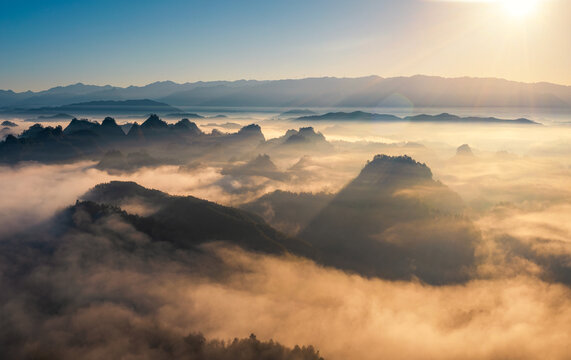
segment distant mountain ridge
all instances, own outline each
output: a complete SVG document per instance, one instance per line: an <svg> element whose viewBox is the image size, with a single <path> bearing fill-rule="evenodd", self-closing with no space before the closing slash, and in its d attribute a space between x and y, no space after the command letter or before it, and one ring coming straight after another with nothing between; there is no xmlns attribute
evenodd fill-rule
<svg viewBox="0 0 571 360"><path fill-rule="evenodd" d="M149 99L177 106L218 106L239 107L243 106L303 108L312 107L450 107L534 107L571 108L571 87L548 83L524 83L493 78L445 78L433 76L416 75L411 77L401 77L385 78L374 76L355 78L336 78L332 77L260 81L256 80L221 81L186 83L180 84L169 81L157 82L144 86L115 87L110 85L102 86L79 84L57 87L37 92L28 91L17 93L10 90L0 90L0 108L28 108L94 101Z"/></svg>
<svg viewBox="0 0 571 360"><path fill-rule="evenodd" d="M77 112L79 111L95 113L121 112L132 113L146 113L151 112L156 113L179 112L181 110L167 104L147 99L135 99L133 100L125 100L121 101L107 100L101 100L77 103L59 106L35 108L26 110L26 113L53 113L63 115L67 112Z"/></svg>
<svg viewBox="0 0 571 360"><path fill-rule="evenodd" d="M365 121L388 122L401 122L401 121L418 123L423 122L459 123L492 123L515 124L540 125L540 124L531 120L523 118L515 119L501 119L493 117L477 117L473 116L467 117L461 117L456 115L445 113L434 115L421 114L402 118L394 115L371 113L360 111L350 112L352 113L342 112L327 113L322 115L314 115L298 117L296 120L301 121Z"/></svg>

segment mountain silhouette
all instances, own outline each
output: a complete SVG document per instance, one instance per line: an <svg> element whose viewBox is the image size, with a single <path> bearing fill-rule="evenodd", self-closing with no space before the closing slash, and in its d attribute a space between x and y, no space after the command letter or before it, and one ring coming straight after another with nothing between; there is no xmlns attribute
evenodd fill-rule
<svg viewBox="0 0 571 360"><path fill-rule="evenodd" d="M350 113L344 112L334 112L328 113L321 115L314 115L304 116L297 118L297 120L304 121L335 121L339 120L344 121L350 120L369 121L402 121L402 119L396 116L387 114L379 114L371 113L360 111L355 111Z"/></svg>
<svg viewBox="0 0 571 360"><path fill-rule="evenodd" d="M156 114L153 114L149 116L149 117L141 126L142 129L168 129L168 124L164 121L159 118Z"/></svg>
<svg viewBox="0 0 571 360"><path fill-rule="evenodd" d="M57 113L59 114L49 115L41 115L36 117L38 118L31 119L27 119L24 121L29 122L58 122L75 118L74 116L64 113Z"/></svg>
<svg viewBox="0 0 571 360"><path fill-rule="evenodd" d="M261 129L259 125L255 124L251 124L246 126L245 126L239 130L239 131L236 135L236 137L244 139L245 138L255 138L261 140L259 141L264 141L265 139L261 131Z"/></svg>
<svg viewBox="0 0 571 360"><path fill-rule="evenodd" d="M145 86L131 86L124 88L109 86L98 86L79 84L58 87L38 92L29 91L18 93L0 90L0 107L21 108L30 108L42 106L56 106L68 104L94 101L148 99L178 106L256 106L292 108L321 107L366 107L370 108L387 107L408 107L413 106L426 108L461 107L506 107L571 108L571 87L542 82L531 84L492 78L446 78L434 76L416 75L408 77L383 78L378 76L369 76L358 78L336 78L332 77L263 81L250 80L201 82L178 84L171 81L156 82ZM156 109L147 112L164 113ZM181 111L166 111L170 113Z"/></svg>
<svg viewBox="0 0 571 360"><path fill-rule="evenodd" d="M304 116L314 115L317 113L313 111L308 109L293 109L291 110L285 111L278 115L278 118L291 118L295 117Z"/></svg>
<svg viewBox="0 0 571 360"><path fill-rule="evenodd" d="M404 120L414 122L435 122L458 123L491 123L514 124L536 125L540 125L540 124L531 120L523 118L509 120L507 119L500 119L492 117L461 117L447 113L443 113L438 115L430 115L422 114L414 116L409 116L404 118Z"/></svg>
<svg viewBox="0 0 571 360"><path fill-rule="evenodd" d="M139 139L142 137L144 139L150 140L156 137L162 137L166 136L169 129L169 125L164 121L159 118L156 114L151 114L147 120L137 127L133 126L130 130L128 134L131 138L132 136L131 132L136 132Z"/></svg>
<svg viewBox="0 0 571 360"><path fill-rule="evenodd" d="M4 127L15 127L19 126L15 123L11 121L6 120L4 121L0 124L0 125Z"/></svg>
<svg viewBox="0 0 571 360"><path fill-rule="evenodd" d="M144 167L153 167L162 165L163 162L153 157L144 151L131 152L125 155L119 150L112 150L107 152L95 167L100 170L104 170L113 173L132 172Z"/></svg>
<svg viewBox="0 0 571 360"><path fill-rule="evenodd" d="M463 144L457 148L456 153L457 156L468 157L473 157L474 155L471 148L468 144Z"/></svg>
<svg viewBox="0 0 571 360"><path fill-rule="evenodd" d="M0 107L21 108L27 109L35 107L52 106L95 101L149 99L177 106L235 106L240 107L253 106L293 108L322 107L374 108L383 107L408 107L412 106L425 108L462 107L506 107L571 108L571 87L547 83L524 83L492 78L447 78L432 76L416 75L409 77L399 77L387 78L372 76L357 78L337 78L333 77L260 81L251 80L202 82L178 84L170 81L157 82L144 86L130 86L126 88L77 84L35 92L30 91L18 93L0 90ZM182 111L160 111L156 109L145 112L168 113L177 113Z"/></svg>
<svg viewBox="0 0 571 360"><path fill-rule="evenodd" d="M297 150L301 151L305 154L308 152L317 152L326 150L330 150L334 147L328 142L323 134L315 131L314 127L302 127L297 130L293 129L287 130L283 136L269 140L261 146L261 151L278 152L289 152L293 150Z"/></svg>
<svg viewBox="0 0 571 360"><path fill-rule="evenodd" d="M53 218L0 241L0 261L2 273L2 295L0 299L0 316L3 326L0 332L1 359L19 359L134 358L165 359L322 360L317 350L310 346L288 348L272 340L260 341L252 334L245 340L208 340L196 331L205 323L189 318L185 323L194 333L172 331L170 324L158 325L165 318L158 316L165 308L180 303L184 312L189 302L176 289L195 291L203 284L223 286L234 277L251 270L223 254L230 247L240 247L250 250L250 255L232 248L229 253L261 259L261 254L310 256L312 249L308 244L282 234L268 226L260 218L245 211L226 207L191 197L170 196L159 191L146 189L134 183L116 182L97 186L74 205L56 213ZM116 205L128 205L131 200L152 205L152 210L143 216L121 208ZM225 305L218 304L213 312Z"/></svg>
<svg viewBox="0 0 571 360"><path fill-rule="evenodd" d="M112 117L106 117L102 122L100 127L97 129L97 133L105 137L114 137L121 138L125 136L125 134L121 128Z"/></svg>
<svg viewBox="0 0 571 360"><path fill-rule="evenodd" d="M71 134L79 131L94 130L94 129L99 127L99 124L85 119L79 120L75 118L71 120L71 121L68 125L64 130L64 134Z"/></svg>
<svg viewBox="0 0 571 360"><path fill-rule="evenodd" d="M316 133L313 127L305 127L298 130L298 131L292 130L288 131L284 144L289 144L293 145L313 143L313 144L318 143L326 143L325 137L320 133Z"/></svg>
<svg viewBox="0 0 571 360"><path fill-rule="evenodd" d="M200 135L203 133L202 132L195 123L189 121L189 119L185 118L178 122L173 125L172 126L173 129L183 131L189 134L194 135Z"/></svg>
<svg viewBox="0 0 571 360"><path fill-rule="evenodd" d="M512 124L539 125L539 123L523 118L511 120L505 119L500 119L492 117L460 117L452 114L444 113L437 115L429 115L423 114L401 118L393 115L371 113L360 111L356 111L351 113L341 112L328 113L321 115L315 115L298 117L296 120L301 121L363 121L386 122L403 122L426 123L430 122L437 123L489 123Z"/></svg>
<svg viewBox="0 0 571 360"><path fill-rule="evenodd" d="M119 216L136 229L148 235L155 241L163 241L182 249L197 249L202 244L214 241L223 241L240 246L248 250L277 254L290 253L306 256L313 256L313 249L309 244L297 239L289 237L275 230L257 215L190 196L171 196L160 191L147 189L135 183L115 181L98 185L83 196L81 201L66 211L71 220L75 212L86 212L91 218L113 215ZM134 201L140 204L146 204L156 210L148 216L141 216L130 214L120 209L120 207Z"/></svg>
<svg viewBox="0 0 571 360"><path fill-rule="evenodd" d="M321 193L296 193L285 191L278 190L264 195L254 201L241 205L240 208L254 213L260 216L271 225L275 228L290 235L295 235L309 223L333 198L333 194Z"/></svg>
<svg viewBox="0 0 571 360"><path fill-rule="evenodd" d="M226 167L221 172L222 175L228 175L236 177L247 176L259 176L281 181L286 180L288 175L280 171L272 161L269 155L265 154L261 154L244 164Z"/></svg>
<svg viewBox="0 0 571 360"><path fill-rule="evenodd" d="M22 112L27 113L53 114L60 115L59 113L107 113L115 113L119 114L126 113L141 113L145 114L150 112L155 113L175 113L181 111L177 108L169 105L165 103L147 99L135 99L131 100L120 100L116 101L110 100L102 100L76 103L58 106L52 106L22 110Z"/></svg>
<svg viewBox="0 0 571 360"><path fill-rule="evenodd" d="M392 157L378 154L363 169L360 174L336 195L333 199L306 227L298 236L313 244L319 252L322 261L326 264L353 271L369 276L377 276L393 280L417 278L427 283L438 284L461 282L469 279L471 268L475 262L474 247L480 237L471 222L462 216L463 204L459 196L440 183L433 180L431 170L425 165L417 162L407 156Z"/></svg>
<svg viewBox="0 0 571 360"><path fill-rule="evenodd" d="M101 124L84 119L79 120L74 118L63 131L63 135L71 135L96 136L98 141L101 145L112 142L117 142L125 139L125 134L121 128L112 117L106 117Z"/></svg>
<svg viewBox="0 0 571 360"><path fill-rule="evenodd" d="M195 113L182 112L178 112L180 113L168 113L164 115L163 116L163 117L168 118L183 118L198 119L202 119L205 117Z"/></svg>
<svg viewBox="0 0 571 360"><path fill-rule="evenodd" d="M230 154L236 155L249 152L265 141L260 126L253 124L243 127L237 133L225 134L220 133L204 134L193 121L183 119L174 124L168 124L153 113L142 125L135 123L131 125L127 135L112 117L106 117L101 124L95 121L74 118L64 130L61 126L44 126L40 124L35 124L22 132L18 137L11 136L0 142L0 163L15 163L20 161L59 162L73 161L83 159L101 160L105 153L112 150L125 150L131 153L146 151L160 153L160 158L168 163L181 165L190 158L200 156L228 158Z"/></svg>

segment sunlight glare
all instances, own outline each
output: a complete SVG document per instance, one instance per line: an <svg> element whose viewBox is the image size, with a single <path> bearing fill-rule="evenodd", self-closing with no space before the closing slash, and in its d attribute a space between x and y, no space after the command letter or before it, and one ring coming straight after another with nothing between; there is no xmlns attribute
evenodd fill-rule
<svg viewBox="0 0 571 360"><path fill-rule="evenodd" d="M540 2L540 0L499 0L507 13L511 16L515 18L524 18L529 16L536 12L537 9Z"/></svg>

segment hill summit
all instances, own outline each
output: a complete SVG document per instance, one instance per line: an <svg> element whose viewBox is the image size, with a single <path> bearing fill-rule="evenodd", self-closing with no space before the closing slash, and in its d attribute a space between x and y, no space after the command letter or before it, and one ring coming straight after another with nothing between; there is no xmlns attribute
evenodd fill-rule
<svg viewBox="0 0 571 360"><path fill-rule="evenodd" d="M367 163L358 176L336 195L333 199L306 227L298 236L313 244L320 253L325 264L357 272L363 275L399 280L416 278L431 284L441 284L462 282L468 280L470 269L474 263L474 247L480 236L472 223L462 216L464 206L460 197L438 181L433 180L431 170L424 164L418 162L408 156L395 156L378 155Z"/></svg>

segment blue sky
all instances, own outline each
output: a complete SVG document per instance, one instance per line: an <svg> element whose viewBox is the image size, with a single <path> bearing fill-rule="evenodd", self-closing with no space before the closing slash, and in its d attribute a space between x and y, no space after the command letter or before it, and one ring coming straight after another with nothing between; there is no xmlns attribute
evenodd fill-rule
<svg viewBox="0 0 571 360"><path fill-rule="evenodd" d="M516 22L491 3L467 3L409 0L342 0L202 1L23 1L0 0L0 89L35 90L78 82L103 85L141 85L160 80L177 81L298 78L313 76L361 76L373 74L388 76L423 74L449 76L493 76L525 81L547 81L571 84L571 43L567 36L571 32L568 2L551 0L549 5L542 5L542 13Z"/></svg>

